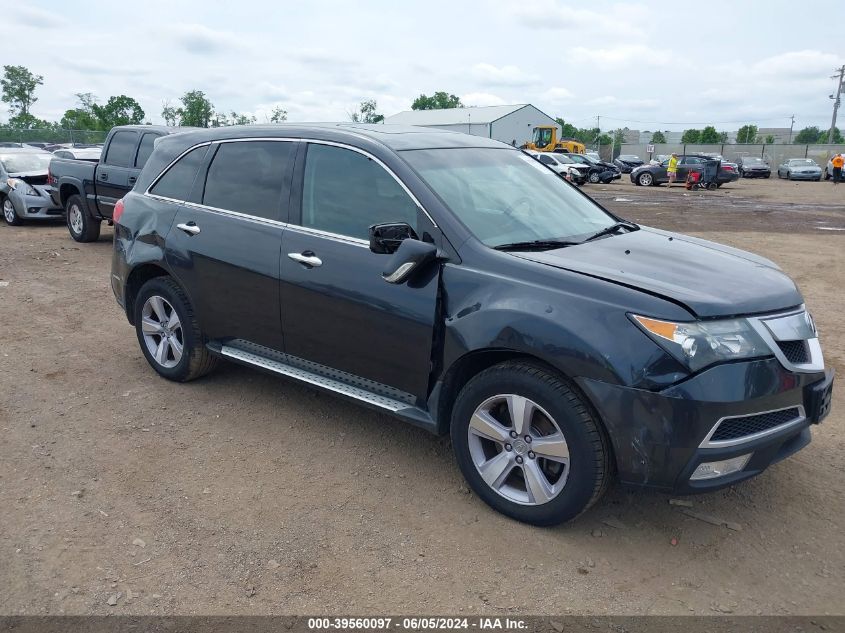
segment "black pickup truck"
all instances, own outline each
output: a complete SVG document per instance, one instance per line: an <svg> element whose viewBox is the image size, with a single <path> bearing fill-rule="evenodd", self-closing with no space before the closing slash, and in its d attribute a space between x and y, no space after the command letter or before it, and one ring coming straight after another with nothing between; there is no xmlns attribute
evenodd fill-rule
<svg viewBox="0 0 845 633"><path fill-rule="evenodd" d="M110 131L105 143L100 161L96 164L86 160L55 158L50 161L48 181L51 186L51 196L56 204L65 209L66 223L72 238L79 242L90 242L98 239L102 220L108 221L111 225L114 206L133 186L139 173L152 152L154 143L157 138L179 131L179 128L145 125L117 126Z"/></svg>

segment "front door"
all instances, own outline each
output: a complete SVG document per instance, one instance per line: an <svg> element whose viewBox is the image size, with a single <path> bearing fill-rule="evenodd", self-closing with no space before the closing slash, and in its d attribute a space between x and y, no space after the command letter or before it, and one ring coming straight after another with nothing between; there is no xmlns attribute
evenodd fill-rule
<svg viewBox="0 0 845 633"><path fill-rule="evenodd" d="M404 391L419 398L427 395L440 271L433 267L428 275L399 286L385 282L382 276L390 256L372 253L368 247L368 226L385 222L408 222L420 237L434 229L417 205L389 171L368 155L354 149L310 142L303 169L296 167L302 186L296 197L300 211L282 237L281 278L282 321L287 354Z"/></svg>
<svg viewBox="0 0 845 633"><path fill-rule="evenodd" d="M279 307L279 256L290 191L289 186L296 143L288 141L240 140L233 142L213 143L200 171L187 202L179 208L167 238L168 263L185 288L191 288L191 299L205 334L212 340L242 339L283 352L283 344Z"/></svg>

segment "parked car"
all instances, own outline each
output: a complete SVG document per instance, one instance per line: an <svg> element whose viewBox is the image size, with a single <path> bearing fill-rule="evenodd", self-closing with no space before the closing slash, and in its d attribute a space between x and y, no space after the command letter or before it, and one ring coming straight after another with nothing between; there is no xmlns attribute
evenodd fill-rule
<svg viewBox="0 0 845 633"><path fill-rule="evenodd" d="M738 171L738 163L727 159L723 155L716 153L706 153L702 155L712 159L719 160L722 166L726 167L730 170Z"/></svg>
<svg viewBox="0 0 845 633"><path fill-rule="evenodd" d="M84 148L72 147L73 148L59 149L52 152L53 156L57 158L62 158L78 160L83 160L93 162L99 162L102 153L102 149L97 147Z"/></svg>
<svg viewBox="0 0 845 633"><path fill-rule="evenodd" d="M50 153L34 148L1 148L0 153L0 203L5 221L10 225L17 226L29 219L41 220L54 218L62 215L62 209L54 204L50 196L47 181L48 166L52 157Z"/></svg>
<svg viewBox="0 0 845 633"><path fill-rule="evenodd" d="M587 180L589 167L571 160L568 155L563 153L541 152L526 150L526 153L530 155L560 175L578 185L583 185Z"/></svg>
<svg viewBox="0 0 845 633"><path fill-rule="evenodd" d="M738 159L737 164L740 177L747 178L754 178L758 177L769 178L771 174L771 167L762 158L753 156L743 156Z"/></svg>
<svg viewBox="0 0 845 633"><path fill-rule="evenodd" d="M94 163L91 158L79 159L75 158L55 157L50 164L50 176L51 194L55 203L65 209L66 223L71 237L79 243L98 240L102 221L112 222L114 204L133 187L138 174L151 154L155 140L180 129L161 126L131 125L115 127L109 132L102 154L102 161Z"/></svg>
<svg viewBox="0 0 845 633"><path fill-rule="evenodd" d="M658 165L648 164L634 169L630 175L631 181L635 184L643 186L657 185L669 182L667 170L669 158ZM700 154L694 155L678 155L679 162L677 169L677 182L684 182L691 168L696 169L701 169L705 161L712 160L708 156ZM726 165L720 165L716 181L718 186L735 181L739 178L738 172Z"/></svg>
<svg viewBox="0 0 845 633"><path fill-rule="evenodd" d="M835 155L835 153L828 161L824 170L823 174L824 180L830 180L833 175L833 169L832 160Z"/></svg>
<svg viewBox="0 0 845 633"><path fill-rule="evenodd" d="M627 174L637 167L645 163L640 158L635 155L621 155L613 160L613 164L623 173Z"/></svg>
<svg viewBox="0 0 845 633"><path fill-rule="evenodd" d="M833 372L825 370L816 330L795 284L772 261L733 248L632 223L615 216L519 150L490 139L437 130L387 126L289 125L213 128L160 138L133 189L115 207L111 284L150 366L167 380L188 381L209 373L223 358L287 377L356 401L438 434L449 433L458 464L472 489L492 507L518 520L545 525L572 519L596 501L616 475L624 483L686 493L713 490L745 480L809 444L811 427L830 412ZM320 419L308 419L294 432L319 435Z"/></svg>
<svg viewBox="0 0 845 633"><path fill-rule="evenodd" d="M586 155L574 154L568 154L569 158L578 163L589 166L588 177L588 181L593 184L600 183L608 184L615 179L621 178L621 172L617 167L609 163L602 161L598 161Z"/></svg>
<svg viewBox="0 0 845 633"><path fill-rule="evenodd" d="M778 167L777 174L779 178L785 178L789 180L811 180L820 181L822 177L822 170L818 164L813 160L808 158L795 158L787 160Z"/></svg>
<svg viewBox="0 0 845 633"><path fill-rule="evenodd" d="M584 155L588 156L590 158L595 161L602 161L601 157L599 153L595 151L586 151Z"/></svg>

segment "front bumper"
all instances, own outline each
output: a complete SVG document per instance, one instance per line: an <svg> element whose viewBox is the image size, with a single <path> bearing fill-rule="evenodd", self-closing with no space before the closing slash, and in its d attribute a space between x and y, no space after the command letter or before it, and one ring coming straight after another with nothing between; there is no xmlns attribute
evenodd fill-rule
<svg viewBox="0 0 845 633"><path fill-rule="evenodd" d="M789 372L774 358L716 365L658 393L581 378L578 383L594 404L606 426L613 446L620 480L626 484L656 488L679 493L703 492L720 488L757 475L770 465L795 453L810 442L810 427L829 411L830 386L833 379L832 371L807 373ZM759 414L794 407L803 409L804 416L759 437L750 437L728 445L716 446L704 442L720 419ZM711 479L691 480L692 474L700 464L728 459L750 453L752 457L739 472ZM828 399L826 406L819 403L824 394Z"/></svg>
<svg viewBox="0 0 845 633"><path fill-rule="evenodd" d="M821 172L815 173L816 172L802 173L797 173L793 172L788 176L793 180L819 180L822 176Z"/></svg>
<svg viewBox="0 0 845 633"><path fill-rule="evenodd" d="M15 209L17 215L22 219L54 219L63 215L64 211L61 207L57 207L48 194L38 195L30 195L14 190L8 193L8 197Z"/></svg>

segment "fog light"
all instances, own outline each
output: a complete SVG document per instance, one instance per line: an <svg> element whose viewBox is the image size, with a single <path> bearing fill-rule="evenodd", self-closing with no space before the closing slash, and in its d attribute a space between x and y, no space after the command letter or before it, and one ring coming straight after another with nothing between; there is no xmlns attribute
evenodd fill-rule
<svg viewBox="0 0 845 633"><path fill-rule="evenodd" d="M742 470L748 462L752 453L751 453L725 460L701 463L696 469L690 478L690 481L711 479L720 477L737 472Z"/></svg>

